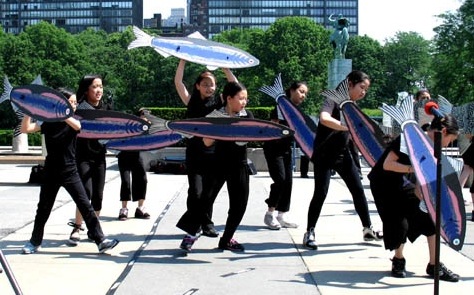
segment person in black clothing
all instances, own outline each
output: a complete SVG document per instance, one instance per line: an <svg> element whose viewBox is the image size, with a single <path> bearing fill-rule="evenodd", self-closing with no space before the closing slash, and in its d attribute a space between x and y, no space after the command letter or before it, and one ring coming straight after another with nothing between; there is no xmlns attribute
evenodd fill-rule
<svg viewBox="0 0 474 295"><path fill-rule="evenodd" d="M212 218L212 213L214 200L217 196L209 196L211 200L203 200L202 194L203 188L208 182L213 180L215 172L215 165L214 146L205 146L201 137L192 137L187 140L186 153L186 167L189 187L187 201L187 210L178 221L176 226L186 232L186 234L181 244L181 248L185 247L186 241L195 239L198 233L202 230L202 234L209 237L217 237L219 233L215 230ZM197 118L204 117L213 111L222 107L223 103L220 97L215 96L216 86L216 78L211 72L207 71L202 72L197 78L193 86L193 90L192 94L189 93L183 81L185 61L181 60L178 66L175 76L175 87L182 101L187 107L186 118ZM229 69L222 69L226 77L229 82L238 81Z"/></svg>
<svg viewBox="0 0 474 295"><path fill-rule="evenodd" d="M372 228L367 201L358 172L357 168L348 145L350 138L347 126L341 123L341 115L339 107L333 100L326 98L321 108L319 124L318 124L312 159L314 166L314 178L315 184L314 193L308 209L307 230L303 239L303 245L310 249L317 249L314 230L319 217L328 192L331 175L332 170L336 171L341 177L346 184L353 198L354 206L363 226L363 239L366 241L379 240L380 238ZM362 99L365 95L370 85L370 81L368 75L360 71L353 71L347 75L349 100L356 101ZM341 87L342 83L337 86Z"/></svg>
<svg viewBox="0 0 474 295"><path fill-rule="evenodd" d="M426 271L429 276L434 277L434 268L436 259L435 250L436 245L435 226L429 214L421 210L420 201L422 197L417 187L413 168L407 154L401 152L401 144L400 135L390 143L390 144L372 169L368 176L373 197L380 216L383 223L384 241L385 248L395 252L392 262L392 276L397 277L406 277L405 262L403 252L407 237L412 243L422 234L427 237L429 253L429 261ZM446 146L457 138L459 128L455 119L448 115L443 118L435 118L432 122L428 131L428 135L433 141L435 129L442 132L442 145ZM459 276L453 273L441 263L440 268L440 279L454 282L458 281Z"/></svg>
<svg viewBox="0 0 474 295"><path fill-rule="evenodd" d="M296 228L298 225L285 219L285 215L289 210L292 190L293 178L293 166L292 153L293 137L288 137L283 139L275 140L264 142L263 147L264 155L267 163L269 174L273 181L270 187L269 197L264 201L268 204L268 209L264 216L264 222L269 229L277 230L282 227L287 228ZM308 92L308 85L304 82L293 82L286 91L286 97L290 100L293 105L298 106L304 101ZM270 115L271 121L288 126L279 110L278 106L275 106ZM278 211L278 215L274 216L275 209Z"/></svg>
<svg viewBox="0 0 474 295"><path fill-rule="evenodd" d="M105 145L101 144L98 139L92 139L78 138L77 143L76 157L79 174L97 216L100 216L100 212L102 208L102 204L106 173L106 150ZM79 102L78 109L86 109L109 110L113 107L110 104L104 103L102 99L103 95L103 81L101 76L97 75L86 75L80 80L78 89L76 93ZM75 222L68 223L73 227L68 243L72 246L76 246L80 240L80 232L82 229L82 223L83 219L79 211L76 209Z"/></svg>
<svg viewBox="0 0 474 295"><path fill-rule="evenodd" d="M474 169L474 151L473 138L471 134L467 135L467 136L471 138L469 147L467 149L462 155L462 157L464 164L460 178L461 186L464 187L464 186L467 181L469 177L473 173ZM473 221L474 223L474 180L471 184L471 185L469 190L471 195L473 209L471 215L471 221Z"/></svg>
<svg viewBox="0 0 474 295"><path fill-rule="evenodd" d="M119 242L118 240L105 238L98 218L95 213L79 176L76 164L75 154L77 133L80 131L81 125L79 121L71 117L62 122L45 122L40 125L32 122L30 117L25 115L22 121L21 130L24 133L29 133L41 130L44 135L47 152L44 169L45 175L44 182L41 186L39 201L32 234L30 241L23 247L22 252L25 254L31 254L37 252L42 243L44 234L44 227L50 215L58 192L61 186L65 188L76 204L78 209L84 218L88 231L88 235L98 246L99 252L102 253L115 247ZM65 90L61 90L64 95L68 98L75 111L77 103L76 97L72 92Z"/></svg>
<svg viewBox="0 0 474 295"><path fill-rule="evenodd" d="M138 203L134 216L139 219L150 219L150 214L145 209L144 205L147 189L147 185L148 181L144 162L141 156L141 151L122 151L117 155L119 168L121 179L120 200L122 203L122 208L120 209L118 219L124 221L128 219L128 210L127 205L130 200ZM147 120L145 116L149 111L145 109L140 109L138 114L142 119Z"/></svg>

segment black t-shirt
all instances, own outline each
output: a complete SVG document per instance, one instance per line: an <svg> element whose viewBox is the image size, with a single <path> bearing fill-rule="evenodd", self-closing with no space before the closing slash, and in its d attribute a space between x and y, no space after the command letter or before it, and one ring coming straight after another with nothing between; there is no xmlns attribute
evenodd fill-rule
<svg viewBox="0 0 474 295"><path fill-rule="evenodd" d="M319 123L317 127L317 131L314 145L313 160L316 157L328 159L331 159L343 153L347 148L349 141L349 132L343 131L338 131L323 125L324 124ZM330 99L326 98L323 103L320 112L328 112L334 118L341 121L341 115L340 110L337 103Z"/></svg>
<svg viewBox="0 0 474 295"><path fill-rule="evenodd" d="M75 130L66 123L64 122L44 122L41 126L41 132L45 137L45 142L47 151L46 162L48 164L52 164L58 167L62 167L70 165L76 166L75 153L76 155L76 140L78 131Z"/></svg>
<svg viewBox="0 0 474 295"><path fill-rule="evenodd" d="M105 159L106 149L105 145L101 144L98 139L77 138L77 143L77 156L76 154L78 160L100 160ZM93 106L84 101L79 104L78 109L89 109L93 108L99 110L110 110L110 106L101 103L97 106Z"/></svg>
<svg viewBox="0 0 474 295"><path fill-rule="evenodd" d="M270 154L274 154L279 155L286 152L291 151L291 148L293 144L293 136L289 136L291 137L286 137L281 139L266 141L264 142L263 147L265 153ZM278 120L278 123L283 125L285 126L289 126L287 121L281 118L279 118L278 113L278 106L274 106L276 107L271 111L270 115L270 119L273 121Z"/></svg>

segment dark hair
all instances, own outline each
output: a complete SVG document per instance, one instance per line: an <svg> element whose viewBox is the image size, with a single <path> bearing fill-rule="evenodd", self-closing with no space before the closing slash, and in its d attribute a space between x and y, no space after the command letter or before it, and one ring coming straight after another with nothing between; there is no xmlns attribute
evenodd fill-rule
<svg viewBox="0 0 474 295"><path fill-rule="evenodd" d="M420 89L415 95L415 100L418 101L420 100L420 96L426 93L430 94L428 90L429 89Z"/></svg>
<svg viewBox="0 0 474 295"><path fill-rule="evenodd" d="M370 80L370 77L365 73L359 70L355 70L351 72L346 76L346 79L354 85L355 85L366 80Z"/></svg>
<svg viewBox="0 0 474 295"><path fill-rule="evenodd" d="M75 95L74 91L71 90L67 88L60 87L60 88L56 89L68 99L73 95Z"/></svg>
<svg viewBox="0 0 474 295"><path fill-rule="evenodd" d="M93 74L95 75L86 75L79 81L79 85L78 89L76 93L77 99L79 103L85 100L86 97L85 96L89 86L92 84L95 79L101 79L103 82L103 80L102 76Z"/></svg>
<svg viewBox="0 0 474 295"><path fill-rule="evenodd" d="M452 134L457 135L459 132L459 127L457 121L452 115L448 114L441 118L435 116L430 125L429 129L432 130L441 130L446 127L446 133L448 134Z"/></svg>
<svg viewBox="0 0 474 295"><path fill-rule="evenodd" d="M236 95L238 93L243 90L246 90L246 88L242 83L236 82L229 82L224 86L222 95L223 99L223 104L224 106L227 105L227 98L228 96L232 97Z"/></svg>
<svg viewBox="0 0 474 295"><path fill-rule="evenodd" d="M295 90L304 85L304 86L308 86L306 81L294 81L285 91L287 98L290 98L291 94L290 90Z"/></svg>

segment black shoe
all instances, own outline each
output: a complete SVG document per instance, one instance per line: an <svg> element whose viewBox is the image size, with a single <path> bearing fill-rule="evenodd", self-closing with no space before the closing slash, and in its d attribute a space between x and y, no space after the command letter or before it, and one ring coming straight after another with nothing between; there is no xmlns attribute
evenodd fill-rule
<svg viewBox="0 0 474 295"><path fill-rule="evenodd" d="M405 258L401 258L401 259L394 257L392 259L392 268L391 273L393 277L401 278L405 278L406 276L406 272L405 268L406 262Z"/></svg>
<svg viewBox="0 0 474 295"><path fill-rule="evenodd" d="M119 242L118 240L114 239L105 239L98 245L98 249L100 253L104 253L109 250L114 248Z"/></svg>
<svg viewBox="0 0 474 295"><path fill-rule="evenodd" d="M222 238L221 238L218 245L218 248L222 250L227 250L237 252L243 252L245 249L243 245L239 243L234 239L232 239L228 242L227 243L223 242Z"/></svg>
<svg viewBox="0 0 474 295"><path fill-rule="evenodd" d="M303 242L303 246L307 248L312 250L316 250L318 249L318 245L316 244L315 237L314 228L311 228L309 231L304 234Z"/></svg>
<svg viewBox="0 0 474 295"><path fill-rule="evenodd" d="M202 227L202 235L209 237L218 237L219 235L219 234L215 229L213 226Z"/></svg>
<svg viewBox="0 0 474 295"><path fill-rule="evenodd" d="M458 282L459 278L459 275L454 273L450 270L442 263L440 263L439 268L439 279L445 281L454 282ZM430 277L434 278L434 273L435 265L432 265L428 264L426 270L426 272Z"/></svg>
<svg viewBox="0 0 474 295"><path fill-rule="evenodd" d="M135 218L140 219L150 219L150 214L143 210L139 208L136 208L135 214Z"/></svg>

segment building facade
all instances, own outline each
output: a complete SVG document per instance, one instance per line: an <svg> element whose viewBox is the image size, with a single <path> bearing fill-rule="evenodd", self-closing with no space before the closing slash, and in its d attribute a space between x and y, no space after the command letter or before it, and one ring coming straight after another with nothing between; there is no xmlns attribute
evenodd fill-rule
<svg viewBox="0 0 474 295"><path fill-rule="evenodd" d="M352 35L358 35L358 0L318 0L314 1L304 0L277 0L273 1L261 0L188 0L189 22L186 31L199 31L205 36L211 37L223 31L238 28L257 28L266 29L279 18L290 16L305 16L328 28L332 27L329 17L332 15L336 18L341 14L350 21L349 32Z"/></svg>
<svg viewBox="0 0 474 295"><path fill-rule="evenodd" d="M117 0L113 1L95 0L0 0L0 25L5 32L16 34L22 32L29 25L33 25L42 21L46 21L64 29L71 33L78 33L88 28L92 28L98 30L102 29L109 33L123 31L127 26L134 25L139 27L143 27L143 0Z"/></svg>

